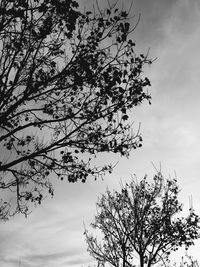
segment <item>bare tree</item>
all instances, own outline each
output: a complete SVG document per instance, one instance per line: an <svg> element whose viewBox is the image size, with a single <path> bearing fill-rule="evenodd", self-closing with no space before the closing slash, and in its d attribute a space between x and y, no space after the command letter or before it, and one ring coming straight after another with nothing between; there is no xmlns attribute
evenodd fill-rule
<svg viewBox="0 0 200 267"><path fill-rule="evenodd" d="M128 13L124 10L119 10L115 4L111 6L108 1L108 8L102 11L97 4L96 10L80 12L78 2L71 0L1 0L0 5L0 144L2 152L0 156L0 187L2 192L9 191L17 204L15 212L28 213L28 203L41 203L45 187L52 196L53 194L52 177L62 180L66 177L70 183L80 180L84 183L90 174L96 178L107 171L111 172L113 166L109 165L98 167L92 164L92 160L98 153L111 152L127 156L131 150L141 146L141 137L139 132L133 133L128 118L128 112L146 100L150 101L150 96L145 88L150 86L150 80L142 74L143 65L152 63L145 54L137 55L134 50L135 43L127 37L134 29L134 25L131 29L128 17ZM0 214L1 219L9 214L9 206L2 196L2 207Z"/></svg>
<svg viewBox="0 0 200 267"><path fill-rule="evenodd" d="M185 257L182 257L181 261L179 265L181 267L199 267L199 264L197 260L196 260L191 256L186 253ZM177 266L177 264L173 265L176 266Z"/></svg>
<svg viewBox="0 0 200 267"><path fill-rule="evenodd" d="M139 267L149 267L157 263L167 263L170 253L182 246L188 247L194 244L194 240L199 238L200 220L198 216L191 209L188 216L184 218L177 215L182 209L182 205L178 200L178 188L176 179L170 179L164 180L162 175L159 173L154 176L154 183L148 183L146 177L139 182L132 181L131 183L123 186L121 192L114 191L112 194L109 190L97 201L97 214L93 223L91 224L94 229L98 230L100 241L86 230L85 233L88 246L88 250L97 262L103 266L127 267L131 267L139 263ZM139 258L137 263L136 256Z"/></svg>

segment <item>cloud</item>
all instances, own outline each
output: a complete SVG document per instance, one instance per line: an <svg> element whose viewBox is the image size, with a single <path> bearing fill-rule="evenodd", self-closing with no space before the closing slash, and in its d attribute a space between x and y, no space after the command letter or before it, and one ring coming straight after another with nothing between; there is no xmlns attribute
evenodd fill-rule
<svg viewBox="0 0 200 267"><path fill-rule="evenodd" d="M1 256L0 261L2 266L16 267L17 266L19 262L21 262L21 266L32 267L45 267L62 266L63 261L64 262L75 262L80 262L81 264L82 258L82 250L78 245L76 249L73 245L71 249L67 248L66 251L58 252L60 251L52 252L51 251L44 253L46 252L35 252L35 249L33 249L36 245L35 243L32 245L32 250L26 251L26 250L22 245L21 249L24 250L21 254L16 255L16 253L15 252L13 256L12 254L12 247L10 248L10 252ZM56 249L56 241L54 245ZM46 242L45 246L48 246ZM38 243L38 247L39 249L39 245Z"/></svg>
<svg viewBox="0 0 200 267"><path fill-rule="evenodd" d="M72 248L74 249L66 249L68 250L62 252L48 253L39 253L33 254L35 253L29 253L31 254L25 256L21 261L22 262L24 266L29 267L47 267L62 266L66 267L71 266L77 266L75 265L81 266L82 264L87 263L91 261L91 259L88 254L88 253L81 251L83 250L78 248L76 249Z"/></svg>
<svg viewBox="0 0 200 267"><path fill-rule="evenodd" d="M23 260L26 262L33 263L39 265L37 264L44 266L48 266L48 264L51 264L66 258L68 257L72 257L75 255L79 254L80 251L73 249L74 250L69 250L62 252L49 253L43 254L45 253L31 254L26 256Z"/></svg>
<svg viewBox="0 0 200 267"><path fill-rule="evenodd" d="M141 14L141 18L138 26L132 36L132 37L136 42L136 48L139 50L147 49L150 48L153 56L160 56L158 52L156 55L157 49L164 49L168 45L170 41L187 35L186 40L198 27L199 18L200 12L200 6L198 0L143 0L136 0L133 5L132 14L137 17L140 12ZM127 1L127 6L128 6L131 1ZM134 23L134 20L131 22Z"/></svg>
<svg viewBox="0 0 200 267"><path fill-rule="evenodd" d="M88 266L89 263L92 262L91 257L88 257L88 255L84 257L84 255L82 252L80 257L80 255L76 257L71 259L64 262L63 262L62 266L65 267L75 266L79 266L79 267L84 265Z"/></svg>

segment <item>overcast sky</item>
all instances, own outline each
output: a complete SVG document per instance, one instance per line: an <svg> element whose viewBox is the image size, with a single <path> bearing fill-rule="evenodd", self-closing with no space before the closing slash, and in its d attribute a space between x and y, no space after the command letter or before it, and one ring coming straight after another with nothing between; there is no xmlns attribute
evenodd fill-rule
<svg viewBox="0 0 200 267"><path fill-rule="evenodd" d="M121 158L112 175L107 175L103 181L89 181L85 184L69 184L65 182L58 184L54 200L49 199L43 202L42 206L34 210L26 220L23 216L18 216L5 223L1 222L0 241L0 267L18 267L21 260L21 267L53 267L86 266L90 263L91 259L87 252L83 234L84 230L83 221L87 227L93 219L95 214L95 204L99 195L104 192L107 186L111 188L119 188L120 181L129 180L132 174L136 174L138 178L142 178L146 173L151 175L155 172L152 161L158 169L161 162L163 174L167 177L172 176L176 173L181 190L180 196L186 210L189 208L189 196L192 195L194 208L200 215L200 109L200 0L134 0L132 11L137 17L141 12L141 20L132 37L136 42L138 52L146 52L150 47L150 56L157 59L151 67L146 69L146 74L150 77L152 84L150 91L152 95L152 105L145 104L133 111L132 118L135 122L135 128L141 121L142 125L141 131L144 139L142 148L132 152L129 159ZM200 261L200 242L190 252ZM130 6L130 1L126 0L123 5ZM92 0L83 2L88 7ZM108 161L109 157L103 159Z"/></svg>

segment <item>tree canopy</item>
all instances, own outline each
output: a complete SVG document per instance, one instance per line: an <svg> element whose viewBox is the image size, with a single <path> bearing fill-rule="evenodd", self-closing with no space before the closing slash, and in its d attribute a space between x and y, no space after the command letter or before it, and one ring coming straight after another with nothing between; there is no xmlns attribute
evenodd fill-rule
<svg viewBox="0 0 200 267"><path fill-rule="evenodd" d="M109 190L97 201L97 214L94 221L91 225L99 233L98 238L91 234L86 229L85 233L88 246L88 250L93 257L98 262L98 266L107 266L124 267L138 265L137 257L139 260L139 266L142 267L146 266L149 267L157 263L162 263L166 266L167 261L171 252L175 251L180 247L185 246L186 249L195 243L193 241L200 237L200 218L195 213L192 207L187 217L180 217L178 213L182 211L182 205L178 199L179 190L176 179L164 179L161 173L157 173L154 178L152 183L147 182L147 176L138 183L134 180L122 187L120 192L114 191L112 194Z"/></svg>
<svg viewBox="0 0 200 267"><path fill-rule="evenodd" d="M97 6L96 10L81 11L77 2L72 0L1 0L0 5L0 145L2 152L0 156L0 186L2 194L0 217L5 218L10 212L10 206L13 202L17 203L15 212L28 213L28 203L42 203L44 188L53 196L53 189L51 177L57 177L61 180L66 177L69 182L85 181L90 174L95 177L113 169L110 165L98 167L92 164L92 158L103 152L114 152L128 157L130 150L141 146L142 139L139 132L133 133L128 118L128 112L146 100L150 101L150 95L146 89L151 85L149 79L143 75L143 65L152 63L147 55L141 54L137 55L134 48L135 44L129 37L135 26L130 25L127 11L118 9L116 4L111 6L108 1L108 8L102 10ZM2 196L8 191L14 201L6 202Z"/></svg>

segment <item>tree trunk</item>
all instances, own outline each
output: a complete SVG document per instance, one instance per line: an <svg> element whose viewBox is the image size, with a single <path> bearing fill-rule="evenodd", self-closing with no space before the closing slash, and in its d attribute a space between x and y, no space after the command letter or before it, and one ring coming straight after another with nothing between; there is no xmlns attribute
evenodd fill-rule
<svg viewBox="0 0 200 267"><path fill-rule="evenodd" d="M140 255L140 267L144 267L144 259L143 255Z"/></svg>

